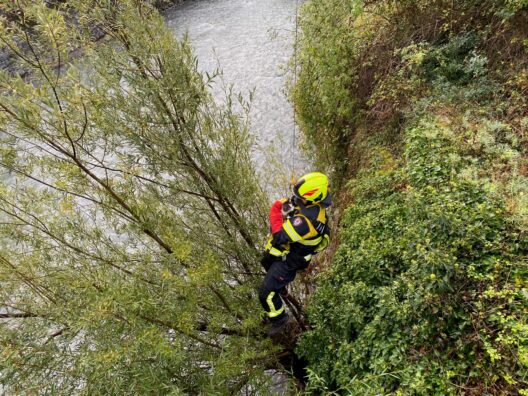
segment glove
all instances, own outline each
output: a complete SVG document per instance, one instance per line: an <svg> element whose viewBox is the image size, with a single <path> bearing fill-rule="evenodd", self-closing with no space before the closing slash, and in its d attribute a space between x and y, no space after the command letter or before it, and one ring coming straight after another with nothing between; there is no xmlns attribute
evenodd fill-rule
<svg viewBox="0 0 528 396"><path fill-rule="evenodd" d="M294 213L295 207L293 204L288 201L287 201L282 204L281 211L283 218L286 218L292 214Z"/></svg>

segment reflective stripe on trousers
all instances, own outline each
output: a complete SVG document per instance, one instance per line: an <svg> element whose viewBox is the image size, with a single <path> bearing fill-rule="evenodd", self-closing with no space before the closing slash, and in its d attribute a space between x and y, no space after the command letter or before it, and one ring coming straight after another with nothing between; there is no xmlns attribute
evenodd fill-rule
<svg viewBox="0 0 528 396"><path fill-rule="evenodd" d="M283 313L285 309L283 304L279 309L276 309L276 308L273 302L273 298L276 294L273 290L268 296L266 299L266 303L267 303L269 308L268 315L270 318L274 318L278 316Z"/></svg>

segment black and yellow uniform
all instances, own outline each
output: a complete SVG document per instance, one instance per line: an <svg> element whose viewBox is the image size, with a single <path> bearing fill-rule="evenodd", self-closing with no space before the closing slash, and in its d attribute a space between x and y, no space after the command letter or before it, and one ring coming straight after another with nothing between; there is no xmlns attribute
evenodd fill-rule
<svg viewBox="0 0 528 396"><path fill-rule="evenodd" d="M329 194L324 200L317 203L310 203L304 204L297 202L293 213L283 222L281 230L270 237L262 263L267 272L266 276L259 289L259 298L263 307L272 321L280 320L285 315L284 306L280 297L280 292L285 286L293 281L298 270L306 269L313 255L322 250L328 245L329 235L326 208L331 205L331 198Z"/></svg>

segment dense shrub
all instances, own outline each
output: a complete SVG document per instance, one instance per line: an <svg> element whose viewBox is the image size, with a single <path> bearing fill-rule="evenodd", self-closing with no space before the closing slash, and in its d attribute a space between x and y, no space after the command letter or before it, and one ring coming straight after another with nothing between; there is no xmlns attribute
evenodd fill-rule
<svg viewBox="0 0 528 396"><path fill-rule="evenodd" d="M488 73L503 83L527 68L528 61L526 55L528 31L528 7L525 0L478 0L466 1L436 0L374 1L352 0L323 0L305 2L299 20L302 33L299 42L298 62L300 67L297 82L291 93L301 126L309 144L313 147L320 166L330 168L337 177L350 169L350 158L346 154L349 149L353 149L358 129L379 129L388 125L399 125L399 120L415 99L425 96L432 82L442 80L452 83L468 84L476 78L486 78Z"/></svg>
<svg viewBox="0 0 528 396"><path fill-rule="evenodd" d="M355 395L380 395L515 394L517 389L528 391L527 375L528 329L526 314L528 296L526 286L528 245L523 225L508 218L506 203L497 185L479 174L479 167L490 164L475 151L475 144L465 138L474 132L459 135L445 119L426 117L406 130L405 157L398 161L384 150L378 150L372 161L373 165L350 184L355 204L347 209L342 222L341 244L334 258L332 270L321 279L310 313L313 330L305 335L299 351L312 363L311 387L320 391L324 389ZM483 122L475 138L485 140L488 133ZM502 154L509 150L511 159L518 154L513 146L503 146Z"/></svg>
<svg viewBox="0 0 528 396"><path fill-rule="evenodd" d="M320 161L335 171L333 181L346 180L348 187L341 192L341 202L350 202L341 219L336 239L341 241L329 270L322 274L309 311L311 328L303 337L298 351L309 361L309 391L362 395L505 395L528 394L527 255L528 211L528 164L526 133L528 126L528 4L524 1L444 1L440 0L370 1L321 0L306 3L302 13L301 70L293 95L304 132L316 148Z"/></svg>

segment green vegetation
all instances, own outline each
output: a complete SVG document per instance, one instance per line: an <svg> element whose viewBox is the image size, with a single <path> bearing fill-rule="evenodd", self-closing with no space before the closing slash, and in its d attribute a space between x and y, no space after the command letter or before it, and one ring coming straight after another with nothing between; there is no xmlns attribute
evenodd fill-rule
<svg viewBox="0 0 528 396"><path fill-rule="evenodd" d="M258 249L266 230L266 211L257 204L266 202L249 159L252 143L244 115L233 111L235 97L228 92L224 107L216 104L208 90L214 76L201 75L187 41L178 42L150 4L160 2L99 0L21 1L1 3L0 45L17 59L24 78L0 71L0 166L6 175L0 182L0 389L9 394L269 394L271 378L264 371L277 368L280 356L262 331L255 287L261 278ZM528 155L528 2L524 0L373 0L316 0L304 3L300 20L299 78L291 93L301 125L323 168L332 171L342 211L331 265L321 274L309 308L310 329L302 336L297 352L309 362L308 391L316 394L391 395L528 395Z"/></svg>
<svg viewBox="0 0 528 396"><path fill-rule="evenodd" d="M524 1L353 1L327 0L307 2L302 11L301 71L293 96L307 139L316 147L321 164L334 171L334 180L341 186L340 202L348 202L336 234L340 244L327 271L321 275L308 313L312 329L303 336L298 351L309 360L310 378L309 389L315 392L360 395L502 395L528 394L528 262L528 180L527 176L528 84L528 4Z"/></svg>
<svg viewBox="0 0 528 396"><path fill-rule="evenodd" d="M188 42L178 42L155 10L142 1L72 0L50 9L44 1L2 2L0 15L11 15L0 23L1 46L16 55L21 69L28 72L25 79L0 70L0 164L3 176L0 185L0 384L5 394L112 394L116 395L175 394L235 394L243 388L266 395L271 379L263 370L277 366L271 344L260 328L261 309L256 298L256 287L261 278L257 244L265 239L266 214L257 203L266 203L248 156L252 143L243 114L236 114L231 107L236 98L228 96L224 107L217 107L209 92L210 76L201 76ZM104 40L94 43L98 31L106 32Z"/></svg>

